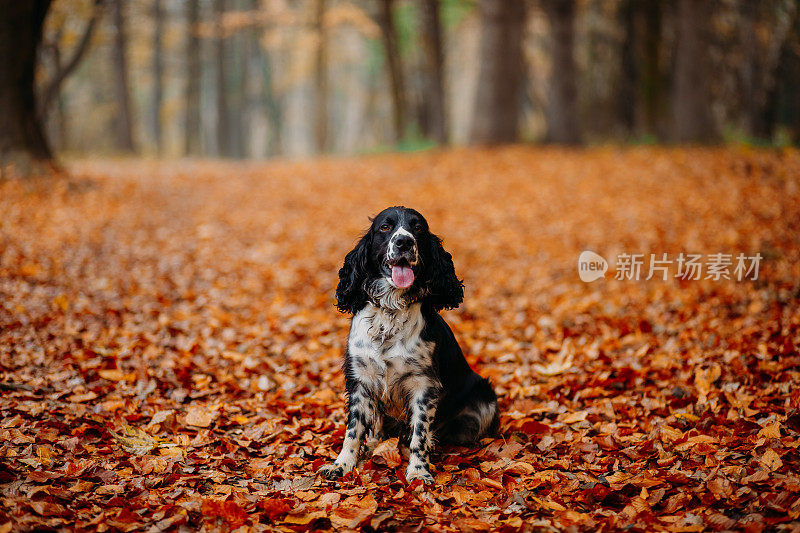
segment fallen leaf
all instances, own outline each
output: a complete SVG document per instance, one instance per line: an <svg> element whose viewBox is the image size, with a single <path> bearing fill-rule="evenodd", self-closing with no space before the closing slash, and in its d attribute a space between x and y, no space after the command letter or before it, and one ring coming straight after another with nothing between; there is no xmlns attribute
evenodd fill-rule
<svg viewBox="0 0 800 533"><path fill-rule="evenodd" d="M247 522L248 516L246 512L234 501L221 501L210 499L204 499L201 506L201 511L205 517L222 519L227 523L230 529L235 529L243 525Z"/></svg>
<svg viewBox="0 0 800 533"><path fill-rule="evenodd" d="M327 517L327 513L324 511L313 511L307 513L293 514L287 515L282 521L288 524L306 525L317 519Z"/></svg>
<svg viewBox="0 0 800 533"><path fill-rule="evenodd" d="M38 446L36 450L37 457L39 458L39 462L44 466L49 466L53 461L53 453L51 449L47 446Z"/></svg>
<svg viewBox="0 0 800 533"><path fill-rule="evenodd" d="M171 409L166 410L161 410L155 413L150 421L149 425L156 425L158 424L171 425L174 420L175 416L175 411Z"/></svg>
<svg viewBox="0 0 800 533"><path fill-rule="evenodd" d="M695 384L701 396L700 402L704 402L705 399L712 390L713 384L721 375L721 367L714 363L711 367L703 369L698 367L695 371Z"/></svg>
<svg viewBox="0 0 800 533"><path fill-rule="evenodd" d="M388 468L393 468L398 466L402 463L402 458L398 449L398 438L391 438L378 444L373 451L373 457L380 457Z"/></svg>
<svg viewBox="0 0 800 533"><path fill-rule="evenodd" d="M111 430L109 432L120 444L125 451L131 454L138 455L144 455L157 448L159 444L157 440L142 430L123 423L121 431L121 435Z"/></svg>
<svg viewBox="0 0 800 533"><path fill-rule="evenodd" d="M767 425L765 425L758 433L756 437L763 438L781 439L780 427L780 423L776 421L772 423Z"/></svg>
<svg viewBox="0 0 800 533"><path fill-rule="evenodd" d="M98 374L101 378L112 381L121 381L125 379L126 375L121 370L117 369L98 369Z"/></svg>
<svg viewBox="0 0 800 533"><path fill-rule="evenodd" d="M374 515L378 507L377 501L372 495L368 495L360 500L354 501L342 502L333 512L330 516L331 521L335 526L354 529Z"/></svg>
<svg viewBox="0 0 800 533"><path fill-rule="evenodd" d="M567 414L562 417L559 417L559 421L565 424L571 424L579 422L586 420L588 413L587 411L578 411L571 413Z"/></svg>
<svg viewBox="0 0 800 533"><path fill-rule="evenodd" d="M567 371L572 368L573 362L573 355L562 352L546 365L534 364L533 367L538 373L544 376L555 376Z"/></svg>
<svg viewBox="0 0 800 533"><path fill-rule="evenodd" d="M73 394L68 397L68 401L78 403L90 401L95 399L98 397L96 393L90 390L89 392Z"/></svg>
<svg viewBox="0 0 800 533"><path fill-rule="evenodd" d="M775 471L779 469L784 465L780 457L774 450L770 448L765 451L760 459L760 463L763 467L769 471Z"/></svg>
<svg viewBox="0 0 800 533"><path fill-rule="evenodd" d="M216 418L218 414L218 412L216 408L210 406L194 405L187 410L186 419L186 424L190 426L201 427L209 427Z"/></svg>

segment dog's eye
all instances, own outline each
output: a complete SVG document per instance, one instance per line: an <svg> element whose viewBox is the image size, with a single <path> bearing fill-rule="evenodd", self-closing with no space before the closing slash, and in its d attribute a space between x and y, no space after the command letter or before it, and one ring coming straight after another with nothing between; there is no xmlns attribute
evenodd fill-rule
<svg viewBox="0 0 800 533"><path fill-rule="evenodd" d="M388 223L384 223L379 228L381 232L386 232L390 230L391 228L391 227Z"/></svg>
<svg viewBox="0 0 800 533"><path fill-rule="evenodd" d="M416 224L415 224L413 228L414 232L421 232L423 229L422 225L418 223Z"/></svg>

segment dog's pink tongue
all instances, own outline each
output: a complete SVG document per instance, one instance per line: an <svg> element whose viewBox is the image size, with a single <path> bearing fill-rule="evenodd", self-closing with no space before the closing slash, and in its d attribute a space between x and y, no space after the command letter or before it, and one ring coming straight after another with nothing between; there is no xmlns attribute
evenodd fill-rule
<svg viewBox="0 0 800 533"><path fill-rule="evenodd" d="M411 286L415 277L412 268L404 266L393 266L391 270L391 275L393 283L400 288L407 288Z"/></svg>

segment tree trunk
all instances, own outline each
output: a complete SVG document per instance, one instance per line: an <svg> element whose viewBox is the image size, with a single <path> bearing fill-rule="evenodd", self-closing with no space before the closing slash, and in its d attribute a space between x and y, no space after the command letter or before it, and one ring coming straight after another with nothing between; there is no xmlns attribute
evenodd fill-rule
<svg viewBox="0 0 800 533"><path fill-rule="evenodd" d="M0 0L0 95L0 174L6 166L15 165L18 171L27 173L32 163L52 160L52 154L44 133L34 91L34 74L37 56L37 50L41 40L44 20L50 4L50 0Z"/></svg>
<svg viewBox="0 0 800 533"><path fill-rule="evenodd" d="M393 0L382 0L380 4L377 19L381 32L387 62L391 92L393 125L395 142L399 142L405 137L407 111L405 83L399 50L396 30L393 17Z"/></svg>
<svg viewBox="0 0 800 533"><path fill-rule="evenodd" d="M56 103L53 107L56 113L56 117L58 144L56 150L68 150L71 146L69 140L70 138L68 134L69 130L69 126L67 116L67 105L63 94L59 94Z"/></svg>
<svg viewBox="0 0 800 533"><path fill-rule="evenodd" d="M800 146L800 51L800 21L796 21L791 27L781 54L777 76L777 89L779 93L778 117L781 123L787 127L787 132L795 146ZM800 13L796 13L796 17L800 18Z"/></svg>
<svg viewBox="0 0 800 533"><path fill-rule="evenodd" d="M254 30L250 27L238 28L230 38L228 61L231 66L231 75L229 87L230 104L232 121L231 128L232 138L232 156L238 158L246 158L249 153L249 121L247 87L249 74L250 49L249 40ZM244 12L248 7L247 3L242 0L235 0L233 4L234 10Z"/></svg>
<svg viewBox="0 0 800 533"><path fill-rule="evenodd" d="M188 36L186 52L187 69L186 92L185 145L184 150L187 155L194 156L201 154L201 140L200 131L201 127L200 110L200 89L201 73L200 50L200 40L197 34L200 20L200 9L199 0L188 0L186 4L187 32Z"/></svg>
<svg viewBox="0 0 800 533"><path fill-rule="evenodd" d="M708 64L709 60L708 53L709 46L707 28L712 11L711 0L679 0L677 17L678 31L675 64L673 98L673 139L679 142L707 142L715 140L717 136L711 113L710 90Z"/></svg>
<svg viewBox="0 0 800 533"><path fill-rule="evenodd" d="M420 8L422 33L422 51L424 67L423 77L424 109L423 132L432 137L440 144L446 144L448 136L446 127L444 89L444 58L439 6L439 0L421 0Z"/></svg>
<svg viewBox="0 0 800 533"><path fill-rule="evenodd" d="M492 144L517 141L522 92L524 62L523 61L522 42L525 23L525 3L518 0L480 0L481 31L480 58L480 69L473 122L470 135L470 142L474 144Z"/></svg>
<svg viewBox="0 0 800 533"><path fill-rule="evenodd" d="M618 23L623 30L623 39L619 53L620 64L619 65L620 71L616 93L617 115L619 123L627 135L633 135L636 124L637 97L636 93L639 77L639 71L636 59L636 51L638 42L636 30L636 0L623 0L619 3L617 16Z"/></svg>
<svg viewBox="0 0 800 533"><path fill-rule="evenodd" d="M641 119L641 128L644 132L660 136L664 133L661 124L662 109L664 105L664 90L665 82L661 67L661 58L662 5L664 0L650 0L641 4L636 4L642 8L643 44L643 57L641 69L641 76L638 89L641 95L643 112Z"/></svg>
<svg viewBox="0 0 800 533"><path fill-rule="evenodd" d="M162 44L165 13L163 7L163 0L153 0L154 31L153 52L153 84L152 107L151 111L152 117L153 136L157 154L162 155L162 128L161 111L163 96L163 48Z"/></svg>
<svg viewBox="0 0 800 533"><path fill-rule="evenodd" d="M240 156L246 158L252 156L252 138L251 134L254 116L257 112L253 90L255 78L253 66L257 66L260 62L259 54L258 29L254 26L245 29L242 38L242 66L240 88L239 148ZM243 7L253 14L259 10L259 0L248 0Z"/></svg>
<svg viewBox="0 0 800 533"><path fill-rule="evenodd" d="M223 25L223 19L226 11L225 0L214 0L216 23L216 53L217 71L216 86L217 108L217 154L227 158L232 155L231 119L228 101L228 66L226 50L228 44Z"/></svg>
<svg viewBox="0 0 800 533"><path fill-rule="evenodd" d="M113 0L113 15L115 30L113 53L113 67L115 74L116 97L118 108L115 126L115 130L118 149L122 151L135 152L132 130L132 116L128 77L127 48L127 34L125 11L126 0Z"/></svg>
<svg viewBox="0 0 800 533"><path fill-rule="evenodd" d="M547 109L547 124L548 132L546 137L548 142L568 144L576 144L580 142L580 131L578 117L576 70L573 51L574 41L575 0L545 0L545 9L550 23L552 64L549 82L549 99Z"/></svg>
<svg viewBox="0 0 800 533"><path fill-rule="evenodd" d="M51 149L54 153L64 149L67 137L66 132L66 121L63 96L59 90L55 91L54 102L47 104L47 94L52 86L49 84L40 94L38 106L38 111L45 135L49 142ZM55 79L60 76L62 62L61 50L57 45L53 45L50 49L55 72ZM39 56L41 61L42 55L40 52Z"/></svg>
<svg viewBox="0 0 800 533"><path fill-rule="evenodd" d="M328 75L327 71L328 59L327 38L325 24L325 0L315 0L315 25L318 41L316 51L314 77L315 121L314 128L316 148L319 153L325 153L328 148L328 137L327 133L328 123L327 97Z"/></svg>
<svg viewBox="0 0 800 533"><path fill-rule="evenodd" d="M743 2L741 6L741 16L742 20L741 39L744 56L740 69L742 105L745 119L745 128L750 136L764 140L772 139L777 118L778 76L781 66L788 57L786 51L790 45L793 28L797 20L797 5L789 4L787 12L774 24L769 24L770 30L765 42L759 41L759 26L768 24L765 18L764 5L756 2Z"/></svg>
<svg viewBox="0 0 800 533"><path fill-rule="evenodd" d="M261 69L263 88L263 96L266 106L270 129L269 147L268 152L270 156L283 155L283 116L280 96L276 93L273 80L273 69L276 62L270 56L270 50L261 50L260 58L261 60Z"/></svg>

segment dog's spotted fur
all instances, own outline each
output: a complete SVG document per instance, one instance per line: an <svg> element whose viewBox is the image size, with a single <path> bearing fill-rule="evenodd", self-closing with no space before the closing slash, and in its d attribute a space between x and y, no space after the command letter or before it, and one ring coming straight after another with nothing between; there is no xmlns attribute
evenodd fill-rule
<svg viewBox="0 0 800 533"><path fill-rule="evenodd" d="M385 210L374 219L371 228L345 260L337 290L337 305L340 310L353 313L344 366L348 396L348 421L342 450L334 463L322 468L328 478L336 478L354 469L361 449L370 450L382 436L400 434L411 451L405 478L433 482L429 464L434 441L469 445L498 428L497 399L488 382L470 369L450 329L438 313L441 309L457 307L463 298L463 286L456 276L450 255L442 248L440 239L428 231L425 219L414 210L397 207ZM410 266L415 274L414 284L405 289L398 288L392 281L390 265L399 261ZM413 246L400 253L394 243L398 236L413 239Z"/></svg>

